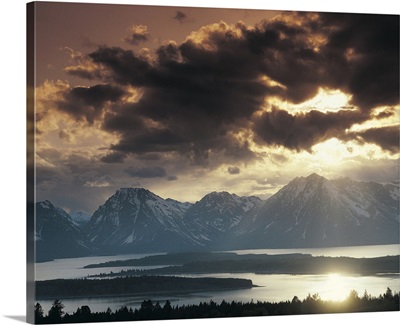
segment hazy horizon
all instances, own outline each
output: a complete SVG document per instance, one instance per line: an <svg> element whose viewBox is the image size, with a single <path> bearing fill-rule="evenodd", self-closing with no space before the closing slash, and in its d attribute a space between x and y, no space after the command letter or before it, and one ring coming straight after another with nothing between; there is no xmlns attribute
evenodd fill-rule
<svg viewBox="0 0 400 325"><path fill-rule="evenodd" d="M243 196L226 189L222 189L218 191L212 191L199 198L195 201L181 201L175 198L170 196L166 197L161 196L157 193L148 188L140 187L116 187L110 194L108 198L112 196L117 193L117 191L124 189L133 189L142 188L149 191L165 200L167 199L171 199L179 201L182 203L187 203L194 204L201 200L205 196L211 193L218 192L216 193L227 192L234 195ZM270 195L266 196L262 195L253 195L264 201L268 200L271 197L276 194L284 187L294 180L298 178L306 178L317 173L315 173L305 176L298 176L293 179L289 181L289 183L285 184L275 192ZM93 211L89 212L78 208L76 209L72 209L69 207L62 206L58 206L55 204L55 206L63 208L67 213L76 212L82 212L88 215L92 215L98 207ZM326 179L329 181L333 181L343 179L349 179L356 182L369 182L367 181L360 181L352 179L348 177L340 177L333 179L328 179L323 176L317 174L317 175ZM382 185L391 184L399 186L399 180L392 180L394 181L385 182L381 183ZM37 201L37 203L43 202L47 199L41 201ZM52 204L55 203L49 200ZM101 205L105 203L103 202Z"/></svg>

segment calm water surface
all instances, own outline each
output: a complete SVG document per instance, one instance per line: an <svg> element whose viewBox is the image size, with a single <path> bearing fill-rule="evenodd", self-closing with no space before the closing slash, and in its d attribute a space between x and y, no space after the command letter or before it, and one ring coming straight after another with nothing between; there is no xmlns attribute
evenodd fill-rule
<svg viewBox="0 0 400 325"><path fill-rule="evenodd" d="M210 274L192 275L182 274L182 276L192 277L243 278L252 280L254 285L258 286L251 289L225 291L199 292L188 295L157 295L134 297L109 297L105 298L63 299L66 312L75 312L77 308L87 304L94 311L104 311L109 307L114 310L124 306L135 308L140 307L141 302L146 299L158 301L162 304L169 299L173 305L194 304L204 301L212 300L216 302L235 300L245 302L252 301L281 301L290 300L295 296L304 299L309 294L318 293L322 299L331 300L338 300L345 299L350 290L356 290L360 296L366 291L373 296L384 293L389 286L395 292L400 292L400 279L399 274L372 276L356 276L336 274L296 275L277 274L269 275L263 275L250 273L230 274ZM36 264L36 280L42 280L60 278L78 278L93 274L130 269L134 267L120 267L89 269L83 269L84 265L122 259L140 258L150 254L131 254L129 255L105 256L55 260L50 262ZM234 251L239 254L264 254L307 253L317 256L339 256L362 257L373 257L400 254L400 245L383 245L381 246L341 247L318 249L288 249L248 250ZM46 313L50 308L52 301L44 300L39 301Z"/></svg>
<svg viewBox="0 0 400 325"><path fill-rule="evenodd" d="M97 268L84 269L83 267L90 264L96 264L110 261L134 259L138 259L146 256L155 255L157 254L127 254L125 255L99 256L62 259L56 259L50 262L36 263L35 268L35 277L37 281L64 278L72 279L73 278L82 278L87 276L101 273L118 272L128 269L135 269L135 267L119 267ZM156 267L149 267L141 266L140 269L154 268Z"/></svg>

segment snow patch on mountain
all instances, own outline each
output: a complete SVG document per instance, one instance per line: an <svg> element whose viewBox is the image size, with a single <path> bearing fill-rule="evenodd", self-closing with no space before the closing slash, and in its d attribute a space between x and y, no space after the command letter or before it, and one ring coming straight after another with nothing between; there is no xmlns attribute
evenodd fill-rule
<svg viewBox="0 0 400 325"><path fill-rule="evenodd" d="M399 184L389 183L384 185L386 186L385 187L389 192L391 196L394 200L399 201L400 195L400 188Z"/></svg>

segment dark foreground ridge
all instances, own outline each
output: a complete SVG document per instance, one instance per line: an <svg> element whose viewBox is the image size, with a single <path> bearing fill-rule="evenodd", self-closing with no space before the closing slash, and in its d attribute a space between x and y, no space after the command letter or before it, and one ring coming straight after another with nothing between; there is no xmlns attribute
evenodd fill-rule
<svg viewBox="0 0 400 325"><path fill-rule="evenodd" d="M244 289L248 289L253 287L252 281L245 279L221 278L191 278L167 276L147 276L129 277L106 279L61 279L41 281L36 282L36 293L37 299L56 299L78 297L118 296L127 295L131 296L144 294L181 293L188 293L206 291Z"/></svg>
<svg viewBox="0 0 400 325"><path fill-rule="evenodd" d="M143 301L140 308L134 310L125 306L113 312L110 308L103 312L96 312L92 313L89 306L83 306L77 309L76 313L68 314L63 311L64 306L60 300L55 300L47 315L44 315L44 311L38 302L35 306L35 322L40 324L59 323L98 322L127 321L176 319L210 318L225 317L260 316L336 313L370 312L387 311L399 311L399 293L393 293L391 289L387 288L386 292L378 297L371 297L366 291L362 297L359 297L356 291L351 291L346 300L340 302L324 301L317 295L309 295L303 300L298 299L296 296L290 301L276 303L266 302L255 302L243 303L234 301L230 302L223 301L219 304L212 301L201 303L197 305L172 306L168 300L163 306L150 300Z"/></svg>

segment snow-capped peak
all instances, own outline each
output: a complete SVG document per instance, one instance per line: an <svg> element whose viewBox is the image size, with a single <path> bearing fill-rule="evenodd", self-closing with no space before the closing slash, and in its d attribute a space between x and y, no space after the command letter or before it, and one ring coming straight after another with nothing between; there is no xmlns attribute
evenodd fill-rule
<svg viewBox="0 0 400 325"><path fill-rule="evenodd" d="M50 201L46 200L45 201L39 202L38 201L38 205L44 209L54 209L54 207Z"/></svg>

